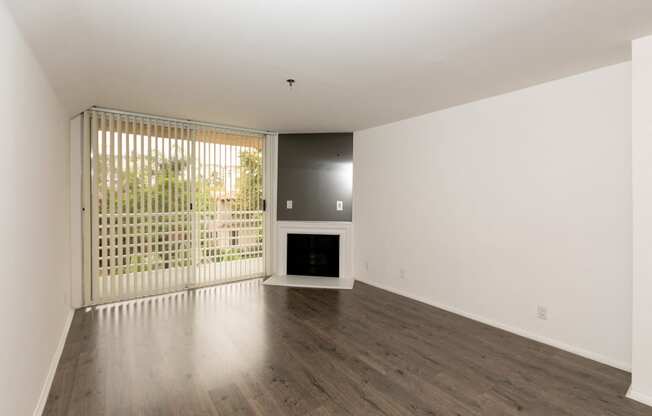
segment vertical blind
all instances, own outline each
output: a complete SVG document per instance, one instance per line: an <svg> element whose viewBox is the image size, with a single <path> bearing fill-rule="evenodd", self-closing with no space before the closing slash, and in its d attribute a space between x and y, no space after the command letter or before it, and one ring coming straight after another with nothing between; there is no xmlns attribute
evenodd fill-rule
<svg viewBox="0 0 652 416"><path fill-rule="evenodd" d="M93 110L83 114L88 120L90 139L91 216L90 233L91 278L90 303L98 303L163 293L199 286L260 276L264 274L263 162L264 135L245 132L232 132L204 125L122 113Z"/></svg>

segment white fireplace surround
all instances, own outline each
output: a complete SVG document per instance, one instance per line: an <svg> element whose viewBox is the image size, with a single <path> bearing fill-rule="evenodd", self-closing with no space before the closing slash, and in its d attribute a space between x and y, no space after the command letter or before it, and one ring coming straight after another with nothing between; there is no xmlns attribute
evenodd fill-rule
<svg viewBox="0 0 652 416"><path fill-rule="evenodd" d="M287 234L294 234L339 235L339 279L353 280L353 246L352 242L353 234L353 224L350 222L334 222L316 221L312 222L296 221L278 221L276 233L276 274L282 276L287 275Z"/></svg>

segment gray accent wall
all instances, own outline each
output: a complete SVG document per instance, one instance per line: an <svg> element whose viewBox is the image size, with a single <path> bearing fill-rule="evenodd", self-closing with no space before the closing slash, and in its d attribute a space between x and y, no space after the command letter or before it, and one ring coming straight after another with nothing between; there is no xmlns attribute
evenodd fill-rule
<svg viewBox="0 0 652 416"><path fill-rule="evenodd" d="M352 177L353 155L353 133L314 133L310 134L280 134L278 144L278 164L277 219L283 221L352 221ZM342 201L342 211L337 211L337 201ZM287 209L287 200L292 200L292 209Z"/></svg>

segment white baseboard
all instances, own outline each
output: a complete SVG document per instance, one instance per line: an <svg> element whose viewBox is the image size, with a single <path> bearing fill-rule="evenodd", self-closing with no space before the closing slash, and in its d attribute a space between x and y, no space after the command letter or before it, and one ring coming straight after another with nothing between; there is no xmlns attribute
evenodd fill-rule
<svg viewBox="0 0 652 416"><path fill-rule="evenodd" d="M632 385L629 389L626 395L626 397L633 400L649 406L652 406L652 396L647 395L639 392L635 390L634 386Z"/></svg>
<svg viewBox="0 0 652 416"><path fill-rule="evenodd" d="M41 391L40 396L33 414L35 416L41 416L44 410L59 362L62 355L69 330L71 325L75 310L71 309L67 315L63 330L57 347L51 361L49 370Z"/></svg>
<svg viewBox="0 0 652 416"><path fill-rule="evenodd" d="M416 296L401 290L384 285L358 278L356 280L387 291L427 304L487 325L507 331L533 340L586 358L627 372L631 372L631 364L612 359L608 357L598 353L567 344L563 342L522 329L498 322L491 319L482 317L420 296Z"/></svg>

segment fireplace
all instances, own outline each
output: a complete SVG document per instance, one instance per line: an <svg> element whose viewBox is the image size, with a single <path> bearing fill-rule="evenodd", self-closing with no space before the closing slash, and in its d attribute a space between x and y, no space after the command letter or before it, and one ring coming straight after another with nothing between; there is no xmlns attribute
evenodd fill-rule
<svg viewBox="0 0 652 416"><path fill-rule="evenodd" d="M353 235L353 230L352 223L342 222L314 221L315 222L292 221L278 221L273 237L277 243L272 248L272 255L273 263L271 267L273 275L280 276L297 275L291 274L288 270L288 236L292 234L327 236L331 236L337 238L339 250L338 257L339 271L335 275L340 279L327 278L319 279L318 277L309 275L298 275L299 276L315 277L314 281L321 280L332 280L333 284L339 281L340 283L349 282L349 286L354 281L353 276L353 249L352 245Z"/></svg>
<svg viewBox="0 0 652 416"><path fill-rule="evenodd" d="M287 275L331 277L340 277L340 236L335 234L307 234L287 233Z"/></svg>

